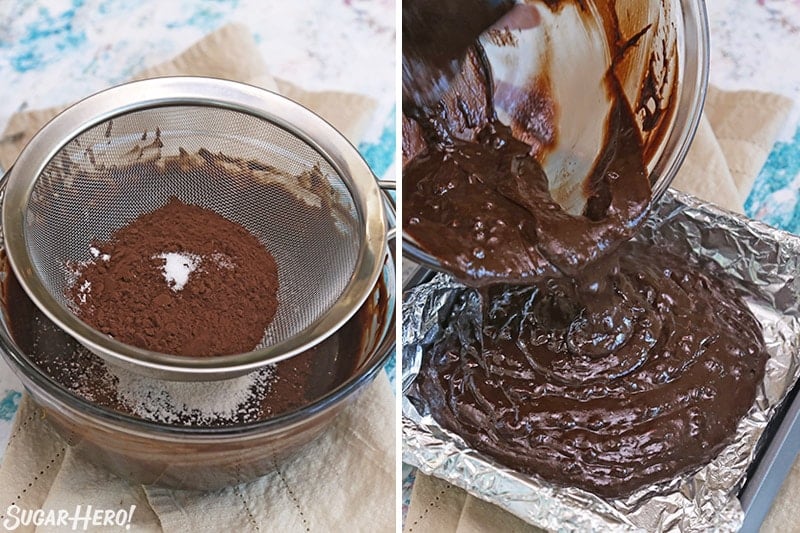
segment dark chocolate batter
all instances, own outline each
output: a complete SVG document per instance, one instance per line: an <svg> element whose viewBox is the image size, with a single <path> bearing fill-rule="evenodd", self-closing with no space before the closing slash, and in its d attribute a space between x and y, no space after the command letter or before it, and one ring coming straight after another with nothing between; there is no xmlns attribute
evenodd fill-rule
<svg viewBox="0 0 800 533"><path fill-rule="evenodd" d="M617 255L619 262L594 298L578 282L564 278L549 278L527 287L495 286L483 290L487 305L483 308L480 292L468 289L449 316L444 336L431 347L411 396L422 397L436 420L465 439L473 447L522 472L536 474L555 484L581 487L605 497L618 497L704 465L732 440L737 424L751 406L763 376L767 355L759 323L731 288L680 257L645 244L625 243Z"/></svg>
<svg viewBox="0 0 800 533"><path fill-rule="evenodd" d="M618 95L607 124L606 140L595 167L586 183L588 201L582 214L574 215L565 211L551 196L547 177L539 164L531 155L531 146L515 138L511 129L495 119L488 82L479 51L473 51L466 62L463 77L452 86L445 100L434 109L412 110L417 119L405 118L404 148L417 152L403 170L404 231L425 251L437 258L443 268L471 286L502 282L527 283L544 275L560 272L573 277L586 265L610 253L622 242L632 236L645 217L650 199L650 187L642 159L642 145L631 113L612 77L608 77L608 87Z"/></svg>
<svg viewBox="0 0 800 533"><path fill-rule="evenodd" d="M468 49L481 33L500 18L514 6L514 0L407 0L403 2L402 17L403 47L402 77L403 99L411 105L428 105L436 103L460 69L460 65Z"/></svg>

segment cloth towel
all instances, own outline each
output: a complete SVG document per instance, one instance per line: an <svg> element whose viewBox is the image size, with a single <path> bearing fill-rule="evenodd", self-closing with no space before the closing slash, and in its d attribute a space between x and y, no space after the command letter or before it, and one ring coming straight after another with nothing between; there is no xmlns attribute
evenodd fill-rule
<svg viewBox="0 0 800 533"><path fill-rule="evenodd" d="M253 482L212 492L179 491L133 485L73 454L68 444L45 422L44 412L26 396L22 401L0 470L0 516L13 501L22 509L73 510L78 504L96 509L127 509L135 505L130 531L202 532L237 531L395 531L395 400L386 375L381 371L376 379L333 423L329 429L299 456L278 465L275 471ZM233 79L277 91L315 111L355 143L360 139L377 104L371 99L360 95L336 92L306 92L288 82L269 76L248 28L230 24L204 38L175 59L142 72L137 79L169 75L194 75ZM7 169L30 137L60 110L49 109L20 113L12 117L0 141L0 164ZM58 527L19 527L16 531L58 531Z"/></svg>
<svg viewBox="0 0 800 533"><path fill-rule="evenodd" d="M751 91L728 92L709 86L703 115L693 142L680 171L672 183L672 187L712 202L731 211L742 213L744 203L760 170L764 164L793 105L790 99L775 94ZM405 532L468 533L490 531L501 531L509 533L542 531L498 507L474 497L443 481L417 472L410 503L404 525ZM799 531L800 513L794 502L800 491L800 459L796 461L761 528L764 533Z"/></svg>

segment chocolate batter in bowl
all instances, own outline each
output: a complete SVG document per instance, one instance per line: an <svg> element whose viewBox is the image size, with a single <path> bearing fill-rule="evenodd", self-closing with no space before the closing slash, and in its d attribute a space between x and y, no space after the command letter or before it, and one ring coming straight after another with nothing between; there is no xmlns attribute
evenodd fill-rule
<svg viewBox="0 0 800 533"><path fill-rule="evenodd" d="M78 453L93 463L106 467L120 476L135 482L175 488L208 490L241 483L274 470L276 462L303 451L304 446L319 436L376 376L393 350L395 338L394 263L390 256L384 264L381 277L366 301L344 326L321 344L289 360L278 363L272 373L270 388L255 399L256 411L245 414L246 420L202 421L191 419L161 421L135 413L123 403L107 379L108 365L50 322L21 289L2 255L3 286L0 328L0 351L49 421ZM155 389L158 385L156 378L143 378Z"/></svg>
<svg viewBox="0 0 800 533"><path fill-rule="evenodd" d="M681 2L529 2L519 5L482 36L480 49L473 49L440 106L427 112L436 116L433 128L418 110L404 108L403 133L404 183L404 253L433 269L449 271L469 283L524 282L558 270L572 274L577 263L595 260L631 236L645 217L650 200L656 202L675 175L687 151L699 121L707 80L707 30L702 4L688 0ZM542 170L504 169L498 176L520 172L526 183L538 182L537 191L499 191L503 199L484 198L472 188L453 188L462 178L417 181L417 162L408 164L429 147L448 142L503 146L511 159L529 152ZM526 227L509 228L549 202L559 234L555 240L566 250L546 250L543 243L555 234L540 221L526 223ZM473 218L457 221L447 215L447 200L462 194L476 204L469 210ZM592 233L592 239L605 243L589 251L583 243L565 240L577 233ZM510 212L492 217L492 208L503 210L506 200L515 205ZM487 172L463 167L459 171L484 179ZM447 162L458 167L463 161L457 148ZM626 154L640 163L637 169L624 162ZM526 205L523 197L533 198L538 207ZM448 141L433 138L447 130ZM492 230L499 233L495 244L490 243ZM434 207L436 196L444 200L440 207ZM506 225L495 229L491 218ZM639 190L648 182L652 192ZM637 173L644 173L646 180L635 179Z"/></svg>

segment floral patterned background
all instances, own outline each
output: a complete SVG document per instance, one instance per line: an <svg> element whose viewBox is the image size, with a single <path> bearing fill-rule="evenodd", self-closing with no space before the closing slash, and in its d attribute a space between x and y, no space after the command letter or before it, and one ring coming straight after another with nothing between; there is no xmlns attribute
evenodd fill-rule
<svg viewBox="0 0 800 533"><path fill-rule="evenodd" d="M746 213L771 225L795 233L800 233L800 142L800 39L800 0L726 0L709 2L708 7L712 44L710 82L722 88L735 89L755 89L779 93L794 99L795 105L788 118L782 134L765 164L745 205Z"/></svg>

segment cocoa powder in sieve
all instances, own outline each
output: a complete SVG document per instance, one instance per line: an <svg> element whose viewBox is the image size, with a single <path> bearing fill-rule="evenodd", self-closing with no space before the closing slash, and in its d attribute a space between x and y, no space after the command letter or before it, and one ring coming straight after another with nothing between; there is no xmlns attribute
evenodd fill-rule
<svg viewBox="0 0 800 533"><path fill-rule="evenodd" d="M96 259L76 267L77 278L67 291L67 296L75 305L78 315L90 325L122 342L162 353L191 356L214 356L250 351L259 344L277 309L278 274L275 260L258 239L241 226L206 208L186 204L174 197L163 207L139 217L114 233L108 242L94 243L92 251Z"/></svg>

